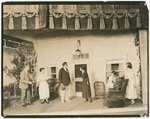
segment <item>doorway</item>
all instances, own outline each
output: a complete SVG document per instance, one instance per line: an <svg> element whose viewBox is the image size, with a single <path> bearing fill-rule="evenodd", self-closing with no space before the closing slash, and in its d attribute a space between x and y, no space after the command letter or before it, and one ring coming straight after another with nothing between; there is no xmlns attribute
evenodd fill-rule
<svg viewBox="0 0 150 119"><path fill-rule="evenodd" d="M87 72L89 75L89 61L77 61L79 62L74 62L73 65L73 71L72 69L73 73L73 82L72 80L73 88L73 95L76 96L82 97L82 72L80 71L80 67L83 66L85 66Z"/></svg>

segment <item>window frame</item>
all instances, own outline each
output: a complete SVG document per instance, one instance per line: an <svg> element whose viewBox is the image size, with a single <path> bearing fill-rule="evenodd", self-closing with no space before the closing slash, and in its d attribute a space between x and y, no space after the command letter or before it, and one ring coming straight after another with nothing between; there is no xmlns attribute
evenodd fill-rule
<svg viewBox="0 0 150 119"><path fill-rule="evenodd" d="M110 72L115 71L119 73L120 72L124 72L124 68L121 69L123 70L112 70L108 71L107 68L107 64L122 64L124 67L123 63L124 65L123 60L124 59L115 59L111 60L106 60L106 78L108 78L107 73L112 73Z"/></svg>
<svg viewBox="0 0 150 119"><path fill-rule="evenodd" d="M56 78L54 78L55 80L59 78L58 77L59 71L58 72L59 65L57 64L48 64L47 67L47 75L49 79L52 79L51 75L56 75ZM50 67L56 67L56 73L48 73L48 67L52 68ZM50 74L50 78L49 76Z"/></svg>
<svg viewBox="0 0 150 119"><path fill-rule="evenodd" d="M88 53L84 53L80 54L83 55L87 54L88 56L88 58L82 58L80 55L79 58L77 58L78 56L76 54L72 54L72 60L74 61L85 60L89 60L90 58L90 54ZM75 55L75 60L74 58Z"/></svg>

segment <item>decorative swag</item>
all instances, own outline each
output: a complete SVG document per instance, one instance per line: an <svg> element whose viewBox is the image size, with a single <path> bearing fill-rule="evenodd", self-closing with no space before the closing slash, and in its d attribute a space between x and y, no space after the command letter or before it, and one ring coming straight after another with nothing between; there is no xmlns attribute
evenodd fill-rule
<svg viewBox="0 0 150 119"><path fill-rule="evenodd" d="M24 29L22 30L29 29L35 29L44 28L46 25L46 17L45 17L47 13L47 5L3 5L3 28L4 30L11 29L9 30L18 29Z"/></svg>
<svg viewBox="0 0 150 119"><path fill-rule="evenodd" d="M136 26L137 28L141 27L141 21L139 11L139 9L130 11L124 10L123 13L122 11L120 16L117 12L118 11L112 11L109 15L105 14L108 12L103 11L99 11L99 13L97 15L95 14L91 11L87 12L89 13L83 14L82 14L78 12L71 14L65 12L63 13L57 14L51 10L50 9L49 22L49 27L50 29L54 29L55 28L54 21L54 17L57 18L63 17L62 18L62 29L67 29L67 22L66 18L75 18L75 30L79 30L80 28L80 22L79 18L86 18L87 16L87 29L91 29L93 28L93 24L92 19L95 18L99 18L100 20L99 19L100 24L99 28L101 29L105 29L105 19L109 19L112 18L112 29L118 30L116 29L118 29L118 25L117 20L119 18L123 18L123 16L125 20L124 24L124 28L126 29L130 28L129 18L135 18L136 16Z"/></svg>
<svg viewBox="0 0 150 119"><path fill-rule="evenodd" d="M141 11L144 10L139 8L141 7L130 9L108 9L108 6L114 6L112 5L102 5L107 8L103 9L101 5L94 5L99 9L91 9L91 6L95 6L93 5L42 5L4 5L3 20L3 26L4 30L11 29L9 30L18 29L38 29L46 27L50 29L58 29L79 30L89 30L94 29L107 30L111 30L135 28L141 28L145 21L142 24L141 15Z"/></svg>

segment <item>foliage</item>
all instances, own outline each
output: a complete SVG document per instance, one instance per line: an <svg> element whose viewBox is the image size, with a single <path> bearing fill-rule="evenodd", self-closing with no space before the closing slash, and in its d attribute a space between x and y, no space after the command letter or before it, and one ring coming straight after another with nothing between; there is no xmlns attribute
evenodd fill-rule
<svg viewBox="0 0 150 119"><path fill-rule="evenodd" d="M25 63L29 63L29 68L30 66L29 73L32 75L33 79L36 75L35 66L36 68L37 56L35 50L34 51L32 47L30 48L25 46L25 45L23 46L19 46L17 51L16 52L14 56L10 61L10 63L14 65L13 68L8 68L8 66L5 66L3 69L3 71L5 71L7 75L8 76L12 77L12 76L16 78L18 82L20 79L20 74L24 68L25 67Z"/></svg>

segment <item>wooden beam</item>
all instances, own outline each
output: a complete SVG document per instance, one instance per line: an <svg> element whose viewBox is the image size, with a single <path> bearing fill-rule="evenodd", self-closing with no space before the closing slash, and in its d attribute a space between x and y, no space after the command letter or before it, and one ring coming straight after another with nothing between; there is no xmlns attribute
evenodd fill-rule
<svg viewBox="0 0 150 119"><path fill-rule="evenodd" d="M148 95L148 65L147 61L148 63L147 54L148 53L147 50L148 50L147 47L147 36L148 38L147 34L147 30L139 30L139 34L140 48L141 63L141 67L142 81L142 97L143 105L147 105L148 103L148 99L147 101Z"/></svg>

